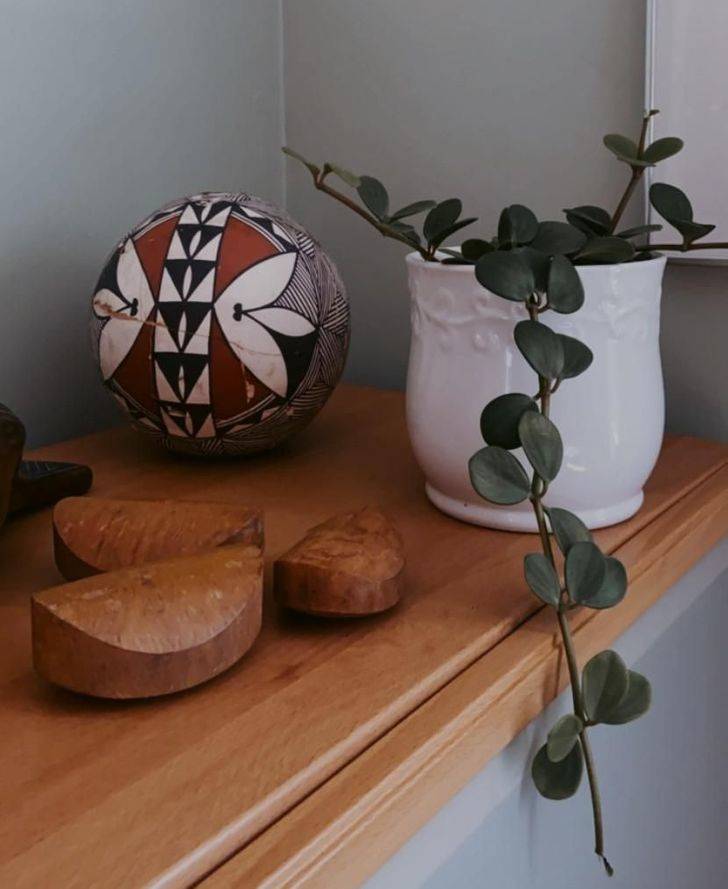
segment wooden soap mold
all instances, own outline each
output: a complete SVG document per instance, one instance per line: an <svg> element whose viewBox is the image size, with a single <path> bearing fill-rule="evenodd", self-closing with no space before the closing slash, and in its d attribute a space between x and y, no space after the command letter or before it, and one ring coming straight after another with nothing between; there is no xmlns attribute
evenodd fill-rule
<svg viewBox="0 0 728 889"><path fill-rule="evenodd" d="M233 665L249 650L261 629L263 523L257 513L230 505L179 501L128 501L69 498L54 509L54 551L59 571L73 582L34 594L31 604L34 664L38 672L51 682L85 694L113 698L148 697L175 692L202 683ZM275 563L276 599L284 606L314 614L339 617L362 616L391 608L399 599L404 558L400 536L380 510L369 507L358 512L337 515L313 529ZM221 533L208 531L207 543L213 548L160 560L153 558L175 547L194 551L207 518L219 518ZM235 586L241 586L239 608L225 625L218 622L221 603L208 598L214 593L221 599ZM248 573L244 578L221 574L221 567L239 556ZM119 545L107 546L104 537L115 526ZM200 615L204 613L210 632L200 634Z"/></svg>

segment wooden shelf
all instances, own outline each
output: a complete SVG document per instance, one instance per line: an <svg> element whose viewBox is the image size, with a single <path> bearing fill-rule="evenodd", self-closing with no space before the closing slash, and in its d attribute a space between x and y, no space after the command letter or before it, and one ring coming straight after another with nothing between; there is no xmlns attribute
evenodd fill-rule
<svg viewBox="0 0 728 889"><path fill-rule="evenodd" d="M165 699L123 704L90 700L54 689L34 677L30 661L28 598L31 591L59 582L52 560L49 512L13 519L0 535L0 689L2 696L0 886L187 886L202 879L204 886L354 887L383 861L551 700L565 681L550 615L541 611L521 580L521 555L535 548L533 537L472 528L443 516L428 504L406 439L402 394L342 386L311 429L279 453L247 461L204 463L163 455L128 431L106 432L42 450L37 457L89 462L96 472L95 494L112 496L234 500L265 508L268 563L315 524L336 511L381 503L402 530L409 558L404 601L390 614L360 621L330 622L282 614L268 600L262 634L249 656L224 675L195 690ZM640 513L631 521L597 533L601 545L624 559L632 583L629 597L614 611L578 614L576 635L582 658L617 636L728 531L728 447L690 439L667 442Z"/></svg>

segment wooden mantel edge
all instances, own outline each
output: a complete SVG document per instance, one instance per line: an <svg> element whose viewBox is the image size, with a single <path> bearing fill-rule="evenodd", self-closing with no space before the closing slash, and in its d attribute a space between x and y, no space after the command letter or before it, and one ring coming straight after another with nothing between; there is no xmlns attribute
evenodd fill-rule
<svg viewBox="0 0 728 889"><path fill-rule="evenodd" d="M551 614L545 607L447 684L442 689L249 844L199 883L206 889L237 887L268 889L322 889L355 887L373 873L550 703L568 683ZM597 612L583 610L574 614L574 634L581 662L611 643L728 533L728 466L722 465L616 550L630 574L630 594L618 608Z"/></svg>

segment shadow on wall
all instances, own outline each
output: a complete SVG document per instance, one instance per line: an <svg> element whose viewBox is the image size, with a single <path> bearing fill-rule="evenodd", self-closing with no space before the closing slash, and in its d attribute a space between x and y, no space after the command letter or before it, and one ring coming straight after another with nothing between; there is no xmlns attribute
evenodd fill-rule
<svg viewBox="0 0 728 889"><path fill-rule="evenodd" d="M726 343L728 329L728 266L669 263L663 286L661 345L666 388L666 430L675 434L690 434L728 442L728 400L725 394L725 385L728 378L728 347Z"/></svg>
<svg viewBox="0 0 728 889"><path fill-rule="evenodd" d="M204 190L247 189L279 201L282 192L280 142L280 28L278 5L270 0L215 0L215 5L194 0L117 0L113 4L74 0L70 3L3 3L0 33L0 120L4 211L0 216L0 296L4 312L0 329L0 401L6 401L27 424L30 445L61 439L103 426L117 417L112 403L98 385L87 330L91 295L104 260L117 241L143 217L168 201Z"/></svg>
<svg viewBox="0 0 728 889"><path fill-rule="evenodd" d="M14 250L11 257L0 266L0 289L4 302L4 347L0 356L0 402L6 403L21 419L26 427L29 447L46 441L63 439L116 423L121 418L108 394L104 392L92 351L89 326L91 296L96 274L96 255L85 256L78 252L30 249ZM33 244L54 243L52 238L33 238Z"/></svg>

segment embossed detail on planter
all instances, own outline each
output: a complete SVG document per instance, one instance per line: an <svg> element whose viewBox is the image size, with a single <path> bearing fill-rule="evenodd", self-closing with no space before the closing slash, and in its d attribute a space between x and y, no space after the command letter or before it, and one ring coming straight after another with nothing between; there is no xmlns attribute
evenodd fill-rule
<svg viewBox="0 0 728 889"><path fill-rule="evenodd" d="M489 321L508 322L512 325L523 319L523 306L519 303L510 304L478 287L476 292L463 294L458 299L450 288L440 287L430 291L414 280L411 287L411 314L414 335L420 335L424 324L442 328L457 328ZM631 292L630 296L615 291L615 282L610 282L610 298L601 301L595 306L586 305L578 314L578 321L573 321L573 336L588 337L588 326L592 324L607 325L610 338L615 339L629 338L637 342L644 342L659 321L659 301L655 301L654 296ZM472 344L481 349L480 342Z"/></svg>

